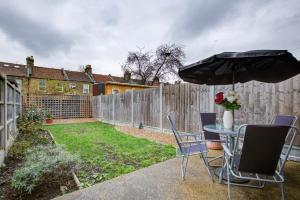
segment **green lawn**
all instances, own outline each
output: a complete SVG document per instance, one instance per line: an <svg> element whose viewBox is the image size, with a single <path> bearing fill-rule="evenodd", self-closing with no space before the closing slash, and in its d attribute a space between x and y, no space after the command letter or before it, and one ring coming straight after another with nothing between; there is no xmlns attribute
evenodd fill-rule
<svg viewBox="0 0 300 200"><path fill-rule="evenodd" d="M95 183L110 179L117 176L166 160L175 156L175 150L172 146L159 144L145 139L138 138L119 132L111 125L99 122L90 122L92 123L65 124L45 126L46 129L50 130L57 143L65 145L66 149L72 153L80 156L83 162L80 169L77 170L77 174L84 187L91 185Z"/></svg>

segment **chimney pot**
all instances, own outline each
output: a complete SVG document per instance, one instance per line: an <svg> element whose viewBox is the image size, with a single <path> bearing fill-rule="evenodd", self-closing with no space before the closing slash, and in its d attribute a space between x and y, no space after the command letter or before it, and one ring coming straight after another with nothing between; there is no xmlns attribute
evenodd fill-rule
<svg viewBox="0 0 300 200"><path fill-rule="evenodd" d="M124 78L125 82L130 82L131 78L131 73L130 72L126 70L124 73Z"/></svg>
<svg viewBox="0 0 300 200"><path fill-rule="evenodd" d="M89 63L88 65L86 65L84 70L86 73L91 75L92 73L92 67Z"/></svg>

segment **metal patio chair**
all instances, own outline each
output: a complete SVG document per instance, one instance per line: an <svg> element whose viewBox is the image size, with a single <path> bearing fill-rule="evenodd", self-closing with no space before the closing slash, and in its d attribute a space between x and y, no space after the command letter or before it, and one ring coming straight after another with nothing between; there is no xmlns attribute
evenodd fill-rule
<svg viewBox="0 0 300 200"><path fill-rule="evenodd" d="M200 157L203 161L206 169L208 173L212 180L213 182L213 178L208 167L207 152L206 142L205 141L200 139L197 134L191 134L179 133L176 128L172 118L170 114L167 117L171 128L174 135L181 154L182 156L181 168L182 176L183 181L185 178L187 167L189 156L194 155L199 155Z"/></svg>
<svg viewBox="0 0 300 200"><path fill-rule="evenodd" d="M271 123L271 124L278 125L293 126L294 126L297 120L297 117L296 116L284 115L278 115L274 117Z"/></svg>
<svg viewBox="0 0 300 200"><path fill-rule="evenodd" d="M215 113L200 113L200 117L202 126L202 134L204 138L206 141L215 142L223 143L227 141L223 140L221 140L220 135L217 133L210 132L203 130L203 128L205 125L216 124L216 118L217 114ZM218 167L222 165L210 165L210 163L218 159L220 159L224 156L222 155L220 156L208 156L208 158L213 158L208 161L209 166L214 167Z"/></svg>
<svg viewBox="0 0 300 200"><path fill-rule="evenodd" d="M272 119L271 124L276 125L295 126L297 119L297 117L296 116L286 115L277 115ZM281 154L281 158L280 163L280 165L283 159L284 161L285 155L286 153L284 149L283 150ZM287 140L289 139L291 138L287 138ZM294 130L289 130L292 131Z"/></svg>
<svg viewBox="0 0 300 200"><path fill-rule="evenodd" d="M227 146L223 145L225 156L225 163L226 167L222 169L227 169L228 200L231 198L230 190L231 182L230 177L232 176L241 179L249 180L252 182L256 182L256 185L250 184L234 184L234 185L258 188L262 188L265 182L277 183L280 184L282 199L285 199L284 183L285 179L283 175L284 166L291 150L298 130L296 127L275 125L243 125L239 128L233 152L231 152ZM280 156L287 137L291 137L284 160L282 160L282 164L279 166ZM240 138L244 136L242 144Z"/></svg>

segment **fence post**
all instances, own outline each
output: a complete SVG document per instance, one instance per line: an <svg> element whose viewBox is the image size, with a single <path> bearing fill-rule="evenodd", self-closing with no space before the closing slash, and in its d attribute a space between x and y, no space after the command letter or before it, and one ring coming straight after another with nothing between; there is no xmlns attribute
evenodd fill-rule
<svg viewBox="0 0 300 200"><path fill-rule="evenodd" d="M115 124L115 95L113 92L112 96L113 95L112 101L113 99L112 108L113 106L112 110L113 109L112 113L113 121L114 126Z"/></svg>
<svg viewBox="0 0 300 200"><path fill-rule="evenodd" d="M134 127L134 99L133 101L134 95L134 90L132 87L131 94L131 119L132 127Z"/></svg>
<svg viewBox="0 0 300 200"><path fill-rule="evenodd" d="M99 111L98 119L99 118L100 119L101 118L102 110L102 92L100 95Z"/></svg>
<svg viewBox="0 0 300 200"><path fill-rule="evenodd" d="M160 128L163 133L163 112L162 108L163 110L162 103L163 103L162 100L163 96L162 98L163 83L161 83L159 88L160 96L159 94L160 98L159 100L160 102Z"/></svg>
<svg viewBox="0 0 300 200"><path fill-rule="evenodd" d="M209 86L210 90L209 99L209 110L210 112L214 112L214 100L215 90L215 86Z"/></svg>
<svg viewBox="0 0 300 200"><path fill-rule="evenodd" d="M16 131L16 89L17 88L13 87L13 133L15 137Z"/></svg>
<svg viewBox="0 0 300 200"><path fill-rule="evenodd" d="M8 87L7 89L8 81L7 83L7 78L5 75L4 80L4 132L3 143L5 158L7 155L7 136L8 132L7 117L7 101L8 93L7 95L8 89L7 91Z"/></svg>

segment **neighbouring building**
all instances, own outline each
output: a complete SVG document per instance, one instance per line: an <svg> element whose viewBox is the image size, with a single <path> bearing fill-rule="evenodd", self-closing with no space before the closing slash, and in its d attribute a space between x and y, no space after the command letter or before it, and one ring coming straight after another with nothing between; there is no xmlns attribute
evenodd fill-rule
<svg viewBox="0 0 300 200"><path fill-rule="evenodd" d="M106 95L111 94L115 94L127 92L132 90L132 89L136 90L140 90L158 87L160 83L158 79L155 80L153 85L150 85L151 83L142 84L141 80L137 79L133 79L131 78L131 74L129 72L125 71L123 77L113 76L109 75L109 76L111 80L106 82L98 83L93 85L93 95L96 96L101 94Z"/></svg>
<svg viewBox="0 0 300 200"><path fill-rule="evenodd" d="M8 79L12 79L16 81L22 91L23 96L38 95L92 95L92 87L94 83L110 81L111 79L108 75L96 74L92 74L92 69L91 65L86 65L84 72L74 71L54 68L35 66L33 57L27 57L26 61L26 65L18 64L14 63L0 62L0 72L7 75Z"/></svg>
<svg viewBox="0 0 300 200"><path fill-rule="evenodd" d="M85 65L84 72L61 69L57 68L43 67L34 65L34 58L31 56L26 58L26 65L6 62L0 62L0 73L7 74L8 79L16 81L21 91L22 91L23 97L28 97L32 95L36 96L39 95L89 95L89 96L102 94L121 93L133 89L139 90L154 87L159 85L159 81L151 86L142 84L140 80L131 78L131 73L125 72L123 77L99 74L92 74L92 65Z"/></svg>
<svg viewBox="0 0 300 200"><path fill-rule="evenodd" d="M93 89L93 95L96 96L101 94L106 95L111 94L115 94L127 92L132 90L132 89L136 90L140 90L152 88L156 88L157 86L142 85L138 84L129 83L125 83L109 81L108 82L102 83L94 84Z"/></svg>

